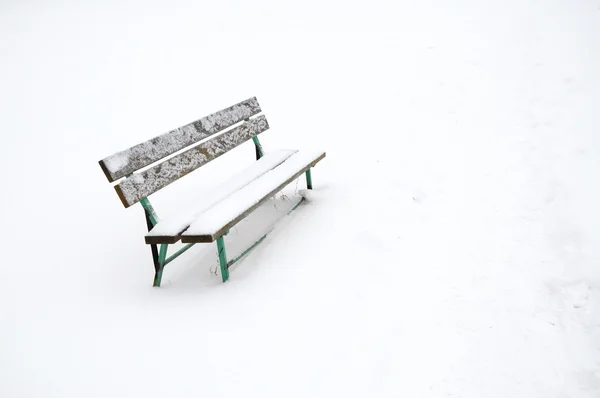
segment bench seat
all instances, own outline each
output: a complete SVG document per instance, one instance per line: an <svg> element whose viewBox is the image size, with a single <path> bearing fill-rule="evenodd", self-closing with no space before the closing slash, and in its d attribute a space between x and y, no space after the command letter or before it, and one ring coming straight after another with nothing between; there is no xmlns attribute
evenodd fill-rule
<svg viewBox="0 0 600 398"><path fill-rule="evenodd" d="M183 243L212 242L281 189L302 174L325 156L324 151L311 151L279 150L267 153L249 167L231 178L194 204L194 208L186 209L173 216L160 220L154 228L146 235L145 240L147 244L175 243L181 239Z"/></svg>
<svg viewBox="0 0 600 398"><path fill-rule="evenodd" d="M308 170L326 156L324 151L302 151L294 154L279 165L256 179L241 189L224 199L214 206L200 214L182 235L182 242L186 243L201 242L212 242L223 234L276 193Z"/></svg>

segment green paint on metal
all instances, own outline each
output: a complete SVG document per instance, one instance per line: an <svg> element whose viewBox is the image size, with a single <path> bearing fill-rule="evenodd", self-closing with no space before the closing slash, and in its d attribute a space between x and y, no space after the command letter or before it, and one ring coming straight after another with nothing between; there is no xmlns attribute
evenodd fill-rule
<svg viewBox="0 0 600 398"><path fill-rule="evenodd" d="M253 136L252 139L258 151L259 157L259 158L263 156L264 153L260 142L258 137L257 136Z"/></svg>
<svg viewBox="0 0 600 398"><path fill-rule="evenodd" d="M178 257L185 252L190 248L196 244L194 243L190 243L185 246L172 255L166 259L164 264L165 266Z"/></svg>
<svg viewBox="0 0 600 398"><path fill-rule="evenodd" d="M148 211L149 215L151 221L154 226L158 223L158 217L155 211L148 198L144 198L140 200L140 203L143 207L145 209Z"/></svg>
<svg viewBox="0 0 600 398"><path fill-rule="evenodd" d="M275 227L274 225L268 233L264 235L253 244L245 250L238 256L232 260L227 263L227 267L229 268L230 267L251 251L262 242ZM288 215L295 210L306 200L303 196L288 212Z"/></svg>
<svg viewBox="0 0 600 398"><path fill-rule="evenodd" d="M267 234L263 236L257 241L245 250L238 256L232 260L227 263L227 267L230 267L239 260L251 251L267 237Z"/></svg>
<svg viewBox="0 0 600 398"><path fill-rule="evenodd" d="M309 168L306 172L307 189L312 190L312 182L311 169Z"/></svg>
<svg viewBox="0 0 600 398"><path fill-rule="evenodd" d="M164 266L166 263L166 258L167 254L168 244L161 244L159 255L159 268L156 272L155 274L154 285L155 287L159 287L161 283L162 275Z"/></svg>
<svg viewBox="0 0 600 398"><path fill-rule="evenodd" d="M297 204L295 205L294 206L291 210L289 210L287 214L288 214L288 215L299 207L305 200L304 196L303 198L302 196L301 198Z"/></svg>
<svg viewBox="0 0 600 398"><path fill-rule="evenodd" d="M227 259L224 241L224 239L222 236L217 239L217 246L220 264L222 278L223 282L226 282L229 278L229 272L227 263Z"/></svg>

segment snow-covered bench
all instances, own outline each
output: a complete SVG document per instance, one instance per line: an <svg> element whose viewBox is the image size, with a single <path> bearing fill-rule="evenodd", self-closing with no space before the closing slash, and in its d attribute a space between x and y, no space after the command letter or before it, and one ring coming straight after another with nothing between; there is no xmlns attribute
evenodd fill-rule
<svg viewBox="0 0 600 398"><path fill-rule="evenodd" d="M247 100L103 159L99 163L110 183L121 179L114 187L125 208L139 202L144 208L148 230L145 240L151 246L155 270L154 286L160 286L164 266L198 242L212 242L216 240L223 283L230 277L228 269L238 258L228 262L225 249L224 237L228 230L288 184L305 173L308 189L312 189L311 168L326 156L324 151L307 151L281 150L264 154L257 135L270 128L264 115L255 116L262 111L255 97ZM250 139L255 143L257 162L226 181L190 209L160 221L148 198L152 194ZM168 245L181 241L188 244L167 258ZM191 148L167 159L162 160L187 147Z"/></svg>

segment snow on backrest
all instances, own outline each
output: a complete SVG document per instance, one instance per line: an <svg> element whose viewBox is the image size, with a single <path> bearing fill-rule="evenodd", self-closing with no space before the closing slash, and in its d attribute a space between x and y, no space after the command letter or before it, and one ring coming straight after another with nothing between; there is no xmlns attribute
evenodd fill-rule
<svg viewBox="0 0 600 398"><path fill-rule="evenodd" d="M261 112L258 100L254 97L164 134L125 150L118 152L98 162L110 183L123 177L164 158L182 149L221 131L241 121Z"/></svg>
<svg viewBox="0 0 600 398"><path fill-rule="evenodd" d="M269 128L268 123L264 114L245 122L241 125L197 145L144 171L137 173L115 185L115 189L125 207L129 207L144 198L161 189L183 176L193 171Z"/></svg>

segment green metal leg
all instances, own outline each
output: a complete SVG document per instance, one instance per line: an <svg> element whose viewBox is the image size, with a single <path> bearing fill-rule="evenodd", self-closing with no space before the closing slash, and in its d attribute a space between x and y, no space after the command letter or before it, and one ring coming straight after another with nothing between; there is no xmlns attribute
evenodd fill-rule
<svg viewBox="0 0 600 398"><path fill-rule="evenodd" d="M309 168L306 172L307 189L312 190L312 182L311 169Z"/></svg>
<svg viewBox="0 0 600 398"><path fill-rule="evenodd" d="M252 138L255 145L256 153L256 160L258 160L262 157L264 153L260 142L257 136L252 137Z"/></svg>
<svg viewBox="0 0 600 398"><path fill-rule="evenodd" d="M219 258L222 277L223 282L226 282L229 278L229 273L227 263L227 259L224 241L223 237L222 236L217 239L217 246Z"/></svg>
<svg viewBox="0 0 600 398"><path fill-rule="evenodd" d="M141 198L140 203L145 210L153 226L155 226L158 222L158 218L155 211L150 202L148 198Z"/></svg>
<svg viewBox="0 0 600 398"><path fill-rule="evenodd" d="M162 276L164 265L165 265L168 246L168 244L161 244L159 256L159 267L157 271L156 269L154 281L153 287L160 287Z"/></svg>

